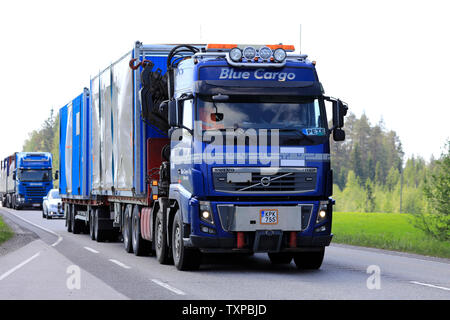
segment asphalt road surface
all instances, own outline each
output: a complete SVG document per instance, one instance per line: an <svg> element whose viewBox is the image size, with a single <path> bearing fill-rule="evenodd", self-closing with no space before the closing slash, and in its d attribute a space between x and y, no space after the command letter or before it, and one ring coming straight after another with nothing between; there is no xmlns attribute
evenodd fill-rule
<svg viewBox="0 0 450 320"><path fill-rule="evenodd" d="M164 300L175 299L228 300L253 299L257 300L350 299L450 299L450 260L352 246L332 245L326 249L325 259L320 270L312 271L299 271L293 262L289 265L272 265L265 253L252 256L206 256L199 271L182 272L169 265L160 265L154 257L139 257L126 253L121 242L96 243L85 234L75 235L66 231L64 220L43 220L41 211L18 211L0 207L0 214L16 228L17 237L2 246L7 248L0 252L0 299L159 299Z"/></svg>

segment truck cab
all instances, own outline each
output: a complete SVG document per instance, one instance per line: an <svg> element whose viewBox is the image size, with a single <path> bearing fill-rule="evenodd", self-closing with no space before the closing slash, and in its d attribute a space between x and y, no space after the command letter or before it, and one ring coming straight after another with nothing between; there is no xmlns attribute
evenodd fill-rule
<svg viewBox="0 0 450 320"><path fill-rule="evenodd" d="M43 197L53 188L52 169L52 156L50 153L42 152L17 152L10 165L11 173L11 177L9 185L9 198L8 202L12 208L19 209L26 207L41 207L42 205Z"/></svg>
<svg viewBox="0 0 450 320"><path fill-rule="evenodd" d="M253 253L266 251L273 263L288 263L293 259L300 268L319 268L322 262L325 247L329 245L333 236L331 232L332 212L332 171L330 167L330 135L337 141L344 141L343 120L348 107L340 100L325 96L315 68L315 63L308 60L306 55L288 54L294 46L275 45L271 46L208 45L205 50L197 51L190 56L172 62L169 54L168 64L170 100L167 104L168 113L170 148L170 174L160 173L161 177L171 177L168 186L169 215L168 242L172 248L174 263L180 270L196 265L200 253L229 252ZM332 102L333 126L329 128L325 105L327 101Z"/></svg>

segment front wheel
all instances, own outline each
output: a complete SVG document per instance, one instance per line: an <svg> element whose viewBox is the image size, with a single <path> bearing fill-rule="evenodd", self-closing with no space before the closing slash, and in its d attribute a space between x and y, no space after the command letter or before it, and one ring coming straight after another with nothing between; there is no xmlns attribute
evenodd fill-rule
<svg viewBox="0 0 450 320"><path fill-rule="evenodd" d="M196 270L200 267L201 261L201 253L196 249L190 249L185 247L183 240L184 236L183 235L184 231L180 211L178 211L175 216L173 224L172 237L172 252L174 263L178 270Z"/></svg>
<svg viewBox="0 0 450 320"><path fill-rule="evenodd" d="M320 268L323 261L325 250L325 248L321 248L321 250L317 252L299 252L294 254L294 261L298 269L309 270L316 270Z"/></svg>

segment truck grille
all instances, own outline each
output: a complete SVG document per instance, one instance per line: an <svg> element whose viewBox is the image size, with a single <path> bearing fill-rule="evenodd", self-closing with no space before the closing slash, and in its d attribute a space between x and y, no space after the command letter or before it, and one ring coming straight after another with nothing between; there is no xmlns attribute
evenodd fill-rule
<svg viewBox="0 0 450 320"><path fill-rule="evenodd" d="M271 173L267 168L256 168L242 167L240 168L213 168L213 179L215 191L219 191L233 193L297 193L314 191L316 186L317 172L317 168L274 168ZM233 181L232 175L237 173L246 174L249 179L245 182L237 180Z"/></svg>
<svg viewBox="0 0 450 320"><path fill-rule="evenodd" d="M46 191L45 187L37 186L38 187L28 186L26 188L26 194L27 198L32 200L32 202L42 202L42 198L46 195Z"/></svg>

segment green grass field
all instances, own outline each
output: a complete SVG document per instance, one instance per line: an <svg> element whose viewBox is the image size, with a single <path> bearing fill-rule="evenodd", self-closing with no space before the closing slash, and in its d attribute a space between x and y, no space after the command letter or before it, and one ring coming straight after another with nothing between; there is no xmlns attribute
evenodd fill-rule
<svg viewBox="0 0 450 320"><path fill-rule="evenodd" d="M1 216L0 217L0 244L11 238L13 236L13 232L9 227L9 226L5 224Z"/></svg>
<svg viewBox="0 0 450 320"><path fill-rule="evenodd" d="M333 242L340 243L399 251L446 258L450 258L450 243L436 240L429 237L420 230L414 227L412 215L408 214L380 213L353 213L335 212L333 215L333 224L332 231L334 235Z"/></svg>

